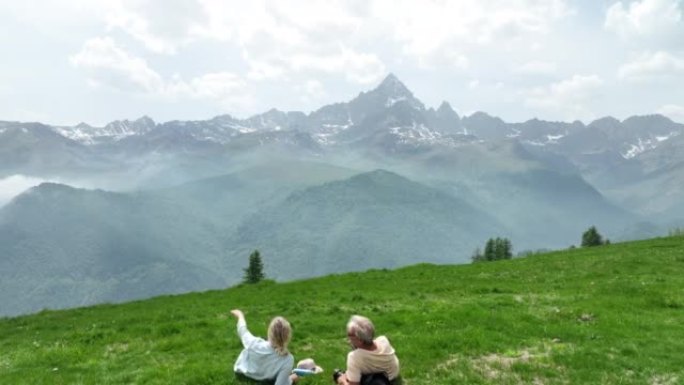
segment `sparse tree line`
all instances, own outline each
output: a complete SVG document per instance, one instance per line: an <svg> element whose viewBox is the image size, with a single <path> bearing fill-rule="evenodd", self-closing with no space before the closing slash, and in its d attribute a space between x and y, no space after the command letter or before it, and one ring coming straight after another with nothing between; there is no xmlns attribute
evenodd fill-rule
<svg viewBox="0 0 684 385"><path fill-rule="evenodd" d="M471 257L473 263L493 261L509 259L513 259L513 247L511 241L507 238L495 237L497 238L490 238L486 241L483 252L478 246ZM248 284L254 284L261 281L265 278L263 261L258 250L254 250L249 257L248 267L244 269L243 283ZM590 247L602 245L606 245L611 243L609 239L604 239L595 226L591 226L582 234L581 243L581 247ZM669 231L669 236L684 236L684 229L678 228ZM524 251L518 254L518 256L527 256L544 252L549 250L543 249L536 251ZM574 248L574 245L569 248Z"/></svg>
<svg viewBox="0 0 684 385"><path fill-rule="evenodd" d="M511 241L507 238L502 238L498 237L488 239L484 248L484 254L478 247L475 251L471 258L473 262L492 261L512 258L512 246Z"/></svg>
<svg viewBox="0 0 684 385"><path fill-rule="evenodd" d="M673 236L684 236L684 229L679 227L672 229L669 230L668 235L672 237Z"/></svg>
<svg viewBox="0 0 684 385"><path fill-rule="evenodd" d="M513 255L511 241L507 238L495 237L497 238L490 238L486 241L483 252L478 246L471 257L473 263L480 262L495 261L500 260L511 259ZM581 243L581 247L592 247L606 244L610 244L610 240L606 239L604 240L602 235L598 231L595 226L592 226L582 234ZM526 256L538 253L534 251L519 252L519 256Z"/></svg>

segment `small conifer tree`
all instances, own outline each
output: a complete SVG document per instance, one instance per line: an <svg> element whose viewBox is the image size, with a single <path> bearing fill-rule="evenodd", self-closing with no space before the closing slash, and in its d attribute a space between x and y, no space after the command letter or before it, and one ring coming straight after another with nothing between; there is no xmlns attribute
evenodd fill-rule
<svg viewBox="0 0 684 385"><path fill-rule="evenodd" d="M249 263L248 267L244 270L245 274L243 279L243 283L253 284L259 282L265 278L263 270L263 263L258 250L254 250L249 257Z"/></svg>
<svg viewBox="0 0 684 385"><path fill-rule="evenodd" d="M501 259L511 259L513 255L512 250L512 244L509 238L503 238L501 242Z"/></svg>
<svg viewBox="0 0 684 385"><path fill-rule="evenodd" d="M488 239L485 245L484 254L484 260L489 261L495 260L496 258L495 241L493 238L489 238L491 239Z"/></svg>

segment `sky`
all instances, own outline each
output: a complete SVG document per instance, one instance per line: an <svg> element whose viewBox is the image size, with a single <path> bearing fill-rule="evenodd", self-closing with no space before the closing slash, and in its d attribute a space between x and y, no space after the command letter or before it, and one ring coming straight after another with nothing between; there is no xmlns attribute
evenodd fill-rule
<svg viewBox="0 0 684 385"><path fill-rule="evenodd" d="M428 107L437 107L445 100L462 116L481 110L511 123L533 119L588 122L609 115L623 120L629 116L660 113L684 124L684 0L421 0L290 0L286 1L178 0L10 0L0 2L0 121L36 121L57 125L73 125L84 122L98 127L117 119L134 119L146 115L158 122L173 120L202 120L225 114L244 119L272 108L309 113L327 104L345 102L377 86L387 74L393 73Z"/></svg>

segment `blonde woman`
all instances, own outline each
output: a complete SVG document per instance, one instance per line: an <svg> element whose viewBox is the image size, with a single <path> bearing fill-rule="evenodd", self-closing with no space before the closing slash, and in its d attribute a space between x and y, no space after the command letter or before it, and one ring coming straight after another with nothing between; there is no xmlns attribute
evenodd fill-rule
<svg viewBox="0 0 684 385"><path fill-rule="evenodd" d="M275 381L274 385L290 385L298 380L298 376L291 373L294 366L294 356L288 352L287 346L291 338L292 332L289 322L284 317L276 317L272 319L268 328L268 340L255 336L248 330L243 312L237 308L230 312L237 320L237 332L244 347L236 361L234 367L235 373L260 381Z"/></svg>

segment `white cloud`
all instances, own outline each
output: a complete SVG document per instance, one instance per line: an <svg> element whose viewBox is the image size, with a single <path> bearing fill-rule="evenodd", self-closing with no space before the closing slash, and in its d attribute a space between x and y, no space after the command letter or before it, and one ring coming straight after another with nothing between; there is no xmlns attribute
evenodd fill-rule
<svg viewBox="0 0 684 385"><path fill-rule="evenodd" d="M258 1L236 4L214 0L202 0L206 12L209 16L208 22L201 32L204 36L234 44L242 51L242 57L248 67L248 78L255 80L264 80L287 78L292 75L304 75L309 76L313 73L344 75L349 81L360 84L367 84L378 80L386 73L385 65L377 55L368 53L355 47L366 39L358 32L364 23L363 15L358 14L358 8L363 12L363 3L355 4L343 1L304 1L274 2Z"/></svg>
<svg viewBox="0 0 684 385"><path fill-rule="evenodd" d="M28 110L46 114L38 120L76 122L82 119L111 119L89 117L72 106L82 106L84 95L94 95L92 114L135 114L144 109L161 118L199 117L217 110L216 105L227 106L228 112L250 114L269 108L315 109L322 104L346 99L380 80L388 72L397 73L429 105L447 98L462 109L489 109L507 119L525 119L529 113L549 112L548 117L569 116L574 110L559 107L564 82L529 90L542 79L570 79L573 74L607 74L619 68L619 80L681 78L684 0L609 0L605 8L587 1L551 0L255 0L251 1L223 0L24 0L0 4L0 23L10 31L0 41L10 54L5 61L2 84L7 103L0 103L0 114L25 119ZM638 100L627 100L619 94L607 94L599 114L641 108ZM58 76L61 67L50 64L67 58L97 89L84 90L71 76ZM657 105L678 101L677 87L651 87L648 96ZM12 96L19 89L34 93L45 87L36 78L55 78L55 87L29 102ZM53 102L59 90L75 90L60 106ZM450 84L474 88L466 97ZM299 93L289 102L282 96L293 90ZM598 107L572 99L569 105ZM625 88L609 87L604 92L619 92ZM122 91L127 96L106 91L106 87ZM587 55L601 56L601 60L586 60ZM180 101L184 108L167 108ZM513 87L528 90L514 95ZM597 96L597 86L587 98ZM497 93L496 82L505 82ZM255 106L249 112L240 106Z"/></svg>
<svg viewBox="0 0 684 385"><path fill-rule="evenodd" d="M317 80L313 79L309 79L302 84L295 87L296 94L301 95L301 99L306 102L311 102L320 100L328 95L327 94L324 88L322 83Z"/></svg>
<svg viewBox="0 0 684 385"><path fill-rule="evenodd" d="M265 61L250 60L250 56L246 53L243 53L245 60L249 62L250 69L247 75L248 79L259 81L263 80L276 79L282 77L286 71L286 67L283 65L276 64Z"/></svg>
<svg viewBox="0 0 684 385"><path fill-rule="evenodd" d="M656 35L662 36L677 33L681 34L681 30L683 26L681 0L644 0L640 1L632 1L627 8L622 2L615 2L607 11L604 27L608 30L616 33L623 38L628 39L639 37L646 37Z"/></svg>
<svg viewBox="0 0 684 385"><path fill-rule="evenodd" d="M618 71L618 77L625 80L634 81L666 80L684 76L684 58L677 57L667 52L660 51L653 53L644 53L635 60L620 67Z"/></svg>
<svg viewBox="0 0 684 385"><path fill-rule="evenodd" d="M194 78L188 82L178 79L170 83L166 88L165 93L172 96L174 95L189 96L195 98L218 99L223 99L244 91L246 87L246 82L238 76L232 73L225 72L207 74Z"/></svg>
<svg viewBox="0 0 684 385"><path fill-rule="evenodd" d="M684 123L684 106L680 105L669 104L663 106L657 110L657 112L668 117L674 121L681 123Z"/></svg>
<svg viewBox="0 0 684 385"><path fill-rule="evenodd" d="M445 58L447 62L451 64L454 68L461 70L466 70L470 68L470 62L469 58L465 55L457 51L452 50L445 52Z"/></svg>
<svg viewBox="0 0 684 385"><path fill-rule="evenodd" d="M552 75L556 73L557 68L555 63L543 61L530 61L514 69L513 72L518 73L532 75Z"/></svg>
<svg viewBox="0 0 684 385"><path fill-rule="evenodd" d="M530 107L538 108L560 114L566 118L571 119L590 119L596 117L590 107L604 81L596 75L575 75L571 78L543 87L537 87L526 92L525 104Z"/></svg>
<svg viewBox="0 0 684 385"><path fill-rule="evenodd" d="M310 75L311 73L332 74L342 75L349 81L359 84L369 84L380 80L386 73L386 67L377 55L360 52L342 46L335 50L323 53L318 53L295 50L286 54L281 52L256 56L245 53L244 57L250 67L248 78L255 80L270 80L297 74L303 74Z"/></svg>
<svg viewBox="0 0 684 385"><path fill-rule="evenodd" d="M329 55L318 55L303 53L293 55L290 59L290 68L299 72L305 73L312 70L320 72L331 73L345 73L348 80L361 84L367 84L375 82L380 79L385 75L386 70L384 65L376 55L361 53L355 51L344 47L340 47L339 51Z"/></svg>
<svg viewBox="0 0 684 385"><path fill-rule="evenodd" d="M28 24L34 29L38 29L42 31L50 31L54 33L61 33L63 29L73 30L93 22L99 23L109 11L116 0L99 0L95 2L91 0L68 0L56 1L34 0L23 0L21 1L5 1L0 3L0 12L11 17L13 20L20 20L22 24Z"/></svg>
<svg viewBox="0 0 684 385"><path fill-rule="evenodd" d="M540 34L550 31L555 20L572 12L562 0L534 0L513 2L501 0L469 0L456 2L403 0L399 1L377 0L364 2L322 1L290 1L286 4L255 2L241 9L238 15L226 11L225 3L206 0L205 4L213 10L209 30L233 37L244 51L243 56L251 67L250 77L256 79L274 78L293 73L307 73L311 71L344 74L349 81L365 85L379 80L384 74L386 66L381 56L369 53L362 48L370 41L391 45L390 50L399 49L402 54L412 58L423 68L431 68L436 65L463 70L470 68L468 47L515 38L525 34Z"/></svg>
<svg viewBox="0 0 684 385"><path fill-rule="evenodd" d="M430 57L445 51L452 46L487 45L493 43L500 44L517 39L526 34L541 34L551 31L556 20L573 12L562 0L514 1L496 0L430 1L422 1L418 7L413 0L376 0L371 5L373 20L378 20L389 33L402 45L404 53L420 58Z"/></svg>
<svg viewBox="0 0 684 385"><path fill-rule="evenodd" d="M178 77L167 83L166 87L160 96L171 98L185 98L209 100L215 102L223 108L230 110L238 109L243 111L251 109L255 103L254 96L246 81L237 75L229 72L219 72L215 73L210 73L194 78L187 82Z"/></svg>
<svg viewBox="0 0 684 385"><path fill-rule="evenodd" d="M81 50L70 58L71 63L78 68L85 70L93 84L109 86L116 89L132 91L157 92L163 88L163 82L159 74L149 68L145 60L131 55L118 45L109 37L95 38L86 41Z"/></svg>
<svg viewBox="0 0 684 385"><path fill-rule="evenodd" d="M417 2L413 0L373 0L367 1L293 0L286 2L259 0L247 2L216 0L143 0L119 1L115 1L107 17L109 28L119 28L140 41L154 53L175 53L179 48L200 39L210 39L231 44L243 52L243 57L249 68L248 78L255 80L275 79L293 74L310 75L309 71L344 74L351 83L366 84L379 80L386 70L381 56L369 51L367 42L388 43L424 68L432 68L435 64L463 70L470 67L468 47L514 41L522 36L544 34L552 29L556 20L573 13L564 0L463 0L455 2L435 0Z"/></svg>
<svg viewBox="0 0 684 385"><path fill-rule="evenodd" d="M124 0L112 2L106 17L106 21L110 29L119 28L141 42L152 52L166 54L175 54L178 48L188 44L202 35L203 26L208 16L198 0Z"/></svg>
<svg viewBox="0 0 684 385"><path fill-rule="evenodd" d="M103 86L122 91L169 99L181 98L204 99L215 101L225 107L239 107L244 108L252 103L252 95L247 91L248 85L241 77L229 72L209 73L193 78L189 81L185 81L178 75L167 81L154 70L149 67L144 59L132 55L121 47L110 37L89 39L80 51L71 57L71 63L76 67L84 70L87 74L90 83L96 86Z"/></svg>

